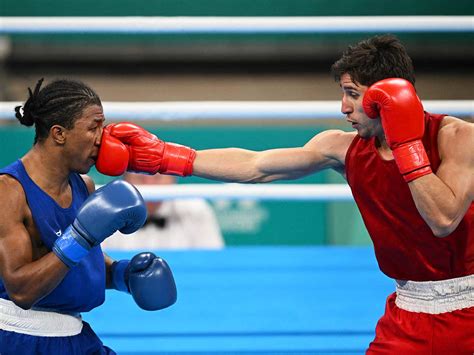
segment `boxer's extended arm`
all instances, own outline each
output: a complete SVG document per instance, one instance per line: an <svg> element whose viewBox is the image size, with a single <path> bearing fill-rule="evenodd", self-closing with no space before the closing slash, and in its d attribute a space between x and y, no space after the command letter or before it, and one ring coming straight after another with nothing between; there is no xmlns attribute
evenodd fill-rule
<svg viewBox="0 0 474 355"><path fill-rule="evenodd" d="M295 179L326 168L333 168L341 172L343 171L345 154L355 134L336 130L332 130L320 133L312 139L303 147L297 148L279 149L257 152L236 148L204 150L199 152L199 157L194 149L187 147L165 142L148 132L144 128L132 123L123 122L107 126L104 130L96 166L99 172L108 175L114 175L123 174L125 170L153 174L158 173L186 176L191 174L216 180L243 182L266 182L276 180L282 180Z"/></svg>
<svg viewBox="0 0 474 355"><path fill-rule="evenodd" d="M17 181L3 174L0 178L0 205L9 207L0 209L0 275L11 300L24 309L28 309L43 297L50 293L62 280L69 270L51 251L42 257L37 255L37 251L33 249L31 237L24 223L27 218L28 209L23 189Z"/></svg>
<svg viewBox="0 0 474 355"><path fill-rule="evenodd" d="M345 155L355 135L355 132L348 133L338 130L329 130L318 134L302 147L294 148L273 149L259 152L235 148L206 150L198 151L194 162L193 171L194 175L210 179L230 182L257 183L268 182L278 180L293 180L316 172L324 169L331 168L343 174Z"/></svg>
<svg viewBox="0 0 474 355"><path fill-rule="evenodd" d="M411 192L418 210L435 235L441 237L449 235L459 224L474 198L474 124L462 121L452 117L446 117L443 121L438 137L438 147L442 162L436 174L427 175L413 181L409 185Z"/></svg>

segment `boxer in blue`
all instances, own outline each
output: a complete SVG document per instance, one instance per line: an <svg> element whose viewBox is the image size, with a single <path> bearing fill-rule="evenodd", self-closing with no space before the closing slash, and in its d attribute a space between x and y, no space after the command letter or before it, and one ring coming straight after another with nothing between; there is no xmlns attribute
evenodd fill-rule
<svg viewBox="0 0 474 355"><path fill-rule="evenodd" d="M100 243L115 232L132 233L143 225L146 217L145 203L137 190L130 184L120 180L114 181L95 191L94 182L85 175L95 163L101 139L104 116L100 99L97 94L83 83L66 80L55 81L41 89L42 79L30 94L23 107L16 107L17 117L25 126L35 126L36 134L33 148L19 160L0 170L0 234L0 354L116 354L103 344L87 323L82 321L80 313L88 311L104 303L106 287L130 293L139 307L148 310L158 310L172 305L176 300L176 288L171 270L165 261L151 253L140 253L130 260L114 261L102 252Z"/></svg>

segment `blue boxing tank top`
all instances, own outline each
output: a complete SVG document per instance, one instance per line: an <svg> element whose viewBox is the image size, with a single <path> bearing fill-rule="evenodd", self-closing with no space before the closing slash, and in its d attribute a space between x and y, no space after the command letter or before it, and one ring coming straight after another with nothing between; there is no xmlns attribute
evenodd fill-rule
<svg viewBox="0 0 474 355"><path fill-rule="evenodd" d="M72 192L72 204L66 208L62 208L29 177L21 160L17 161L0 170L0 174L9 174L21 183L26 196L26 200L31 211L33 219L42 240L50 251L55 241L75 219L79 208L87 198L89 194L85 183L77 173L70 173L69 182ZM100 246L96 246L73 268L67 273L65 277L57 287L33 306L37 308L43 308L65 313L86 312L102 304L105 299L105 266L104 257ZM3 282L0 278L0 298L9 299Z"/></svg>

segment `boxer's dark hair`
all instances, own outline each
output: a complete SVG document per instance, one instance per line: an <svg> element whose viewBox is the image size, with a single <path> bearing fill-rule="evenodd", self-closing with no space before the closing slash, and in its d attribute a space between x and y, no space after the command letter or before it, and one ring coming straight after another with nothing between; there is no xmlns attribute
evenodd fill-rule
<svg viewBox="0 0 474 355"><path fill-rule="evenodd" d="M348 47L340 59L332 65L331 70L335 80L339 81L343 74L349 74L352 80L362 85L369 86L380 80L388 78L402 78L410 82L415 85L415 76L412 61L402 43L394 35L385 35L375 36Z"/></svg>
<svg viewBox="0 0 474 355"><path fill-rule="evenodd" d="M50 130L53 125L60 125L67 129L72 129L76 119L80 117L84 109L92 105L102 105L99 97L90 87L79 81L63 79L53 81L41 89L43 79L39 79L33 91L28 87L29 97L23 105L15 107L16 116L20 123L27 126L35 125L35 138L34 143L41 142L47 138Z"/></svg>

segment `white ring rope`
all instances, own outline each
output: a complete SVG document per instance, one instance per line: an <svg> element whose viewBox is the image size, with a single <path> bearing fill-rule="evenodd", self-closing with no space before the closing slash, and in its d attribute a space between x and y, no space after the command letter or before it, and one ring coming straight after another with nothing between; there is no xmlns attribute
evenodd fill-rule
<svg viewBox="0 0 474 355"><path fill-rule="evenodd" d="M203 17L198 17L0 17L0 34L55 33L92 33L157 34L226 33L254 34L259 33L336 33L361 32L474 32L474 16L352 16L348 17L340 16L314 17Z"/></svg>
<svg viewBox="0 0 474 355"><path fill-rule="evenodd" d="M109 121L126 120L132 121L145 120L152 120L167 121L215 119L222 120L243 119L247 120L262 119L276 120L297 119L324 119L339 118L344 117L340 110L340 101L197 101L193 102L103 102L104 112ZM474 116L474 100L426 100L422 103L428 112L449 114L455 116ZM23 104L22 102L0 102L0 120L14 120L14 107Z"/></svg>
<svg viewBox="0 0 474 355"><path fill-rule="evenodd" d="M240 200L245 199L299 201L353 201L352 193L348 185L344 184L264 184L258 185L250 184L223 183L219 184L186 184L164 185L138 185L136 186L146 201L155 201L177 199L203 198L212 200L221 199L231 199Z"/></svg>

